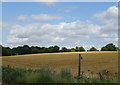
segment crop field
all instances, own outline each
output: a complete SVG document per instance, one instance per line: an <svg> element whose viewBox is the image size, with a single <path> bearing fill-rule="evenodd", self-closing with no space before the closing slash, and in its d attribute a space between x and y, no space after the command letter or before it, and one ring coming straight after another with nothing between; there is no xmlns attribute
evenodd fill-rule
<svg viewBox="0 0 120 85"><path fill-rule="evenodd" d="M101 51L98 51L94 52L73 52L57 53L50 53L34 54L25 55L11 56L3 56L2 59L2 64L5 65L3 66L8 65L16 67L29 68L35 69L39 68L43 66L46 66L52 69L54 69L55 72L59 71L59 69L66 67L70 68L71 72L76 75L78 70L78 54L81 54L83 58L81 61L81 70L85 72L87 72L89 70L93 72L100 72L104 70L107 70L111 72L111 74L113 74L118 71L118 53L117 51L113 51L109 52L110 51L103 52L105 51L99 52Z"/></svg>

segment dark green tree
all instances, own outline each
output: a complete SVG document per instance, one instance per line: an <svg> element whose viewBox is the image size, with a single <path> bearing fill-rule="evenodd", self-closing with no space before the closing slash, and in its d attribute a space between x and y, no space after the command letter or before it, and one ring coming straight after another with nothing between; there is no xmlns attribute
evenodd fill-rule
<svg viewBox="0 0 120 85"><path fill-rule="evenodd" d="M53 52L59 52L60 48L59 46L55 45L54 48Z"/></svg>
<svg viewBox="0 0 120 85"><path fill-rule="evenodd" d="M53 46L49 46L51 47L47 48L48 52L52 53L54 51L54 47Z"/></svg>
<svg viewBox="0 0 120 85"><path fill-rule="evenodd" d="M39 53L40 52L38 48L39 47L35 47L33 46L29 49L31 49L31 53L35 54L33 53Z"/></svg>
<svg viewBox="0 0 120 85"><path fill-rule="evenodd" d="M91 47L89 51L96 51L98 50L94 47Z"/></svg>
<svg viewBox="0 0 120 85"><path fill-rule="evenodd" d="M27 45L23 45L25 46L18 46L17 48L13 48L16 52L16 53L20 55L27 54L31 54L31 50L29 46Z"/></svg>
<svg viewBox="0 0 120 85"><path fill-rule="evenodd" d="M79 47L77 45L75 48L76 53L77 52L79 52Z"/></svg>
<svg viewBox="0 0 120 85"><path fill-rule="evenodd" d="M24 45L23 48L23 54L31 54L31 49L28 45Z"/></svg>
<svg viewBox="0 0 120 85"><path fill-rule="evenodd" d="M70 50L71 52L75 52L75 48L71 48Z"/></svg>
<svg viewBox="0 0 120 85"><path fill-rule="evenodd" d="M79 51L85 51L85 49L81 46L80 48L79 46Z"/></svg>
<svg viewBox="0 0 120 85"><path fill-rule="evenodd" d="M2 47L2 56L11 56L11 54L10 49L6 48L7 47Z"/></svg>
<svg viewBox="0 0 120 85"><path fill-rule="evenodd" d="M68 52L68 49L66 47L62 47L61 52Z"/></svg>
<svg viewBox="0 0 120 85"><path fill-rule="evenodd" d="M109 50L105 47L102 47L101 50L102 51L106 51Z"/></svg>
<svg viewBox="0 0 120 85"><path fill-rule="evenodd" d="M119 49L112 43L110 43L105 46L101 48L101 51L117 51Z"/></svg>

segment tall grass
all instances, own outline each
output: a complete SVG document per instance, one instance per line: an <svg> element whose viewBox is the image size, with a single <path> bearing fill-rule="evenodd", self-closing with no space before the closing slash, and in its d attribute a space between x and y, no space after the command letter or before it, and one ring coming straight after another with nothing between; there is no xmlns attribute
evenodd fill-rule
<svg viewBox="0 0 120 85"><path fill-rule="evenodd" d="M117 80L113 80L109 78L104 78L106 79L101 80L98 78L88 78L85 76L84 76L79 80L78 81L77 77L73 76L68 68L62 68L59 73L54 72L54 71L47 67L41 67L41 68L36 70L30 69L15 68L8 66L2 66L2 70L3 76L2 75L3 83L117 83Z"/></svg>

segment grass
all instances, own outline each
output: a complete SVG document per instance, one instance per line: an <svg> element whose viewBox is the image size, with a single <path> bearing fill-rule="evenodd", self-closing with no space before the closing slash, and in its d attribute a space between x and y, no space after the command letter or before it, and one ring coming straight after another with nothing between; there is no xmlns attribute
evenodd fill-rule
<svg viewBox="0 0 120 85"><path fill-rule="evenodd" d="M71 75L70 77L69 74L70 72L65 71L67 72L62 71L62 75L61 73L56 74L58 73L53 73L55 72L50 69L46 67L43 67L39 69L35 70L31 69L26 69L28 70L20 68L15 68L8 66L4 66L2 67L3 69L3 78L2 78L4 83L57 83L59 82L64 83L68 83L72 81ZM62 70L64 70L63 68ZM69 75L69 79L68 77ZM66 76L63 76L64 75Z"/></svg>
<svg viewBox="0 0 120 85"><path fill-rule="evenodd" d="M2 68L3 75L2 78L3 76L2 80L3 78L3 83L118 83L117 79L112 79L108 77L109 78L105 78L103 77L102 81L99 77L97 78L87 78L87 76L80 77L82 78L80 80L76 79L78 78L76 75L76 77L72 75L69 68L62 68L59 73L54 72L54 71L47 67L43 67L36 70L32 69L15 68L14 67L6 66L2 66L3 70Z"/></svg>
<svg viewBox="0 0 120 85"><path fill-rule="evenodd" d="M95 73L100 72L104 70L109 70L111 75L115 76L114 75L114 72L115 74L118 70L118 52L116 51L104 51L106 52L102 51L102 52L97 51L97 52L73 52L57 53L49 53L35 54L25 55L9 56L4 56L2 59L2 64L5 66L9 65L11 66L25 68L37 69L41 67L42 66L47 66L52 69L56 71L57 72L59 72L61 68L67 67L70 68L72 74L75 75L77 74L78 66L78 55L79 53L82 54L83 58L83 60L81 62L81 70L85 72L89 72L86 70L90 70L90 71Z"/></svg>

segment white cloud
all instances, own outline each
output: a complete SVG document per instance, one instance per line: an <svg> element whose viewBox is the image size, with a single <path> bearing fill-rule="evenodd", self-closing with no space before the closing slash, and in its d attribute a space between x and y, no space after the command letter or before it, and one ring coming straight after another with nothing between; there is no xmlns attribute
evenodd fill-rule
<svg viewBox="0 0 120 85"><path fill-rule="evenodd" d="M55 2L58 2L60 0L34 0L32 1L39 2L48 6L56 6Z"/></svg>
<svg viewBox="0 0 120 85"><path fill-rule="evenodd" d="M17 16L17 20L24 20L22 21L27 20L29 19L29 16L27 15L22 15L18 17Z"/></svg>
<svg viewBox="0 0 120 85"><path fill-rule="evenodd" d="M37 20L44 21L55 20L59 20L64 18L64 17L56 15L50 14L39 14L35 15L21 15L17 17L17 20Z"/></svg>
<svg viewBox="0 0 120 85"><path fill-rule="evenodd" d="M0 24L0 28L1 26L3 30L3 28L7 29L11 28L11 26L15 25L15 23L5 22L1 21Z"/></svg>
<svg viewBox="0 0 120 85"><path fill-rule="evenodd" d="M78 20L72 22L66 23L67 22L63 22L56 24L49 24L33 23L26 25L22 26L24 25L15 24L17 25L12 25L11 28L10 34L7 41L8 43L13 45L28 44L34 45L36 43L40 45L47 45L47 44L51 45L55 44L59 45L60 44L64 46L72 47L73 46L82 44L81 42L87 42L91 43L89 44L90 46L94 44L92 43L96 43L96 45L100 43L109 43L113 42L116 44L117 44L118 38L118 33L117 35L118 30L117 25L118 24L117 21L118 10L117 7L114 6L109 8L105 11L97 13L94 16L94 18L98 20L100 22L97 24L93 24L92 22L86 21L87 22ZM62 19L62 17L60 16L44 14L39 14L41 15L30 15L31 19L40 20L51 20ZM87 48L89 47L85 45L85 48ZM25 18L20 18L23 19ZM99 45L98 48L100 47Z"/></svg>
<svg viewBox="0 0 120 85"><path fill-rule="evenodd" d="M8 38L8 43L15 44L21 44L25 43L29 44L30 42L37 43L45 43L43 42L52 43L63 43L61 44L70 43L75 44L75 41L80 42L80 39L87 38L89 38L91 36L97 36L98 32L99 34L100 27L96 25L91 24L93 23L84 22L77 20L79 21L69 22L71 23L66 23L62 22L64 23L54 24L45 24L35 23L24 26L19 25L15 25L13 26L11 32L10 30L10 34Z"/></svg>
<svg viewBox="0 0 120 85"><path fill-rule="evenodd" d="M117 25L118 27L118 8L115 6L111 6L113 7L110 7L105 11L95 14L94 17L99 20L101 26L102 24L103 26L103 28L105 28L109 30L112 29L118 29ZM114 28L114 26L115 26L115 27Z"/></svg>
<svg viewBox="0 0 120 85"><path fill-rule="evenodd" d="M118 40L117 36L116 38L104 38L105 41L112 42L114 43L118 41Z"/></svg>
<svg viewBox="0 0 120 85"><path fill-rule="evenodd" d="M56 6L56 4L54 3L61 1L59 0L0 0L0 2L36 2L44 4L47 6Z"/></svg>
<svg viewBox="0 0 120 85"><path fill-rule="evenodd" d="M63 19L63 17L55 15L47 14L41 14L37 15L33 15L32 16L31 15L32 19L37 20L41 20L45 21L50 20L56 20Z"/></svg>
<svg viewBox="0 0 120 85"><path fill-rule="evenodd" d="M113 39L112 38L117 38L118 36L118 8L115 6L111 6L113 7L110 7L105 11L100 12L94 15L94 18L98 20L99 22L99 24L101 28L101 32L100 37L106 37L104 38L108 37L107 38L109 37L109 39L110 37L109 42L111 38L111 42ZM103 39L107 41L108 41L108 39Z"/></svg>

